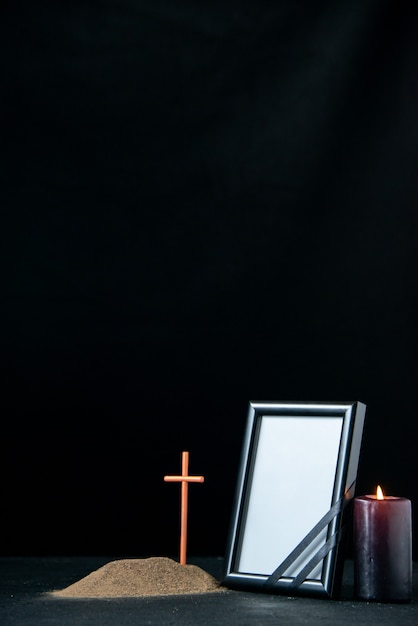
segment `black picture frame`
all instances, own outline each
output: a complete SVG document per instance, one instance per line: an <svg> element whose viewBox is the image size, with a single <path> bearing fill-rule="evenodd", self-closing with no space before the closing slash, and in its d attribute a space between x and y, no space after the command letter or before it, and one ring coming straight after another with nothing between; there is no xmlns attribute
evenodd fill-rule
<svg viewBox="0 0 418 626"><path fill-rule="evenodd" d="M223 584L231 588L255 591L335 598L339 596L344 558L344 530L351 517L350 504L354 495L366 407L361 401L344 402L250 402L224 568Z"/></svg>

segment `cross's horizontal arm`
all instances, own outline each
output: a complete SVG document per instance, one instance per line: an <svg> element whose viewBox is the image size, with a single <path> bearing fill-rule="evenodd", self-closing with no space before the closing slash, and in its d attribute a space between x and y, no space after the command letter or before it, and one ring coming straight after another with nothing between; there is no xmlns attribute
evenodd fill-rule
<svg viewBox="0 0 418 626"><path fill-rule="evenodd" d="M167 482L188 482L203 483L204 481L204 477L202 476L164 476L164 481Z"/></svg>

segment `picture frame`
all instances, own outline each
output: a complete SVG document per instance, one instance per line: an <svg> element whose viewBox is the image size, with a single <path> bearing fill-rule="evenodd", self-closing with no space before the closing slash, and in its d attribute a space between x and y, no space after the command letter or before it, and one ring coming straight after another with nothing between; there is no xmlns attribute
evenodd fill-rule
<svg viewBox="0 0 418 626"><path fill-rule="evenodd" d="M366 407L361 401L344 402L250 402L224 568L223 584L229 588L292 595L305 595L332 598L339 597L344 559L344 529L351 518L350 504L354 496Z"/></svg>

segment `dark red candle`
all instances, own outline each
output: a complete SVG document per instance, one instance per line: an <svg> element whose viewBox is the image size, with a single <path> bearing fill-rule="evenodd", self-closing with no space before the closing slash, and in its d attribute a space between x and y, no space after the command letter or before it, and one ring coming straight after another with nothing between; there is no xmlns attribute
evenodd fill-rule
<svg viewBox="0 0 418 626"><path fill-rule="evenodd" d="M355 594L358 599L371 601L388 602L410 602L412 594L412 540L411 501L405 498L385 496L369 495L354 498L354 562Z"/></svg>

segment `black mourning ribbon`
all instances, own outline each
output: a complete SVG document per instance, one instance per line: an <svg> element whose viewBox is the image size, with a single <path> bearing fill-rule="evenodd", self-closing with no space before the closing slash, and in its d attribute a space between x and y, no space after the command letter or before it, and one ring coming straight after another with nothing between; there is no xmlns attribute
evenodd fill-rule
<svg viewBox="0 0 418 626"><path fill-rule="evenodd" d="M286 571L308 546L318 535L338 514L342 512L351 500L348 496L354 486L355 480L346 492L329 510L319 521L296 547L286 558L273 572L267 579L263 585L266 589L273 588ZM337 544L341 539L343 528L340 528L337 532L332 535L314 555L291 582L289 583L288 588L295 589L299 587L309 574L318 564Z"/></svg>

